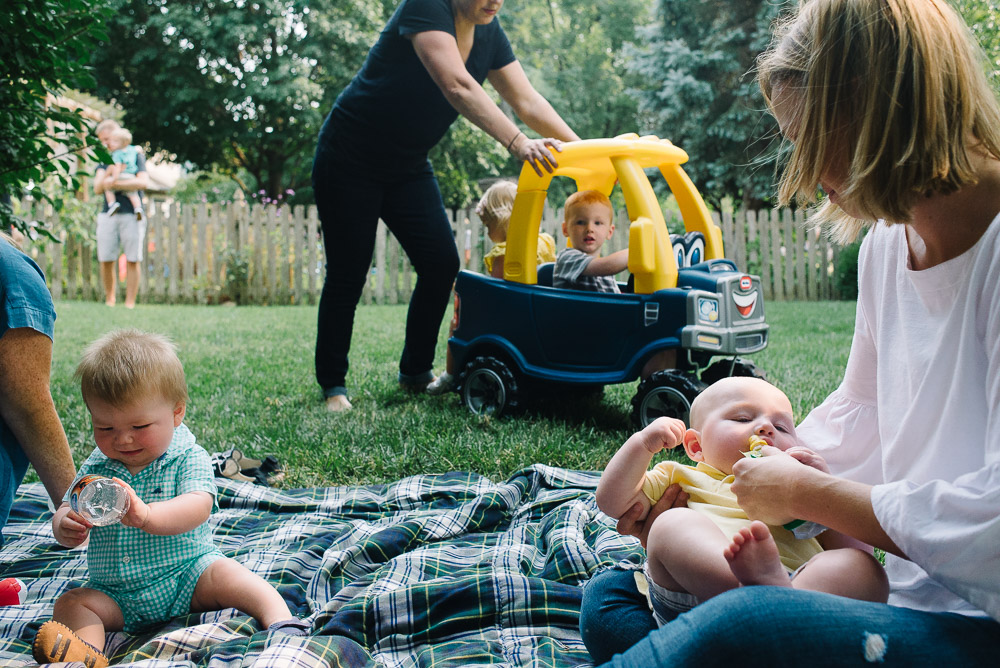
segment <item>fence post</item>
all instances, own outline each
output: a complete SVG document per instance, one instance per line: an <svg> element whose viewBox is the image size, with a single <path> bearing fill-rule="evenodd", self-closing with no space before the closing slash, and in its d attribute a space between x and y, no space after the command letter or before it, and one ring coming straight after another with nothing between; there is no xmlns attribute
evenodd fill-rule
<svg viewBox="0 0 1000 668"><path fill-rule="evenodd" d="M325 273L325 263L321 274L318 258L319 253L317 247L320 241L318 227L318 214L316 206L311 204L308 210L306 243L308 247L308 292L310 304L318 302L317 291L317 277L320 278L319 287L321 291ZM323 253L325 258L325 249Z"/></svg>

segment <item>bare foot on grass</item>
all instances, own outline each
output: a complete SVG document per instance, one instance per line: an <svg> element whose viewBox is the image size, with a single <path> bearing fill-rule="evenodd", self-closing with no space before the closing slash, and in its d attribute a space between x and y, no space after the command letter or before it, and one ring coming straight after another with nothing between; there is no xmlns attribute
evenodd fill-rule
<svg viewBox="0 0 1000 668"><path fill-rule="evenodd" d="M351 410L353 407L345 395L333 395L325 399L326 409L330 412L343 412Z"/></svg>
<svg viewBox="0 0 1000 668"><path fill-rule="evenodd" d="M791 586L791 582L780 560L777 546L766 524L755 520L749 527L745 527L733 536L732 542L723 552L733 574L742 585L758 585Z"/></svg>

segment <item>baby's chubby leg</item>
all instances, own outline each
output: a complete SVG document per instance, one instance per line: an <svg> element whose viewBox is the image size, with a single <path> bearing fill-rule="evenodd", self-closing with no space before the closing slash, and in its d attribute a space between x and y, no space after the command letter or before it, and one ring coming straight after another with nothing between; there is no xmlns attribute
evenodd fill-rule
<svg viewBox="0 0 1000 668"><path fill-rule="evenodd" d="M283 598L272 585L237 562L228 558L220 558L210 564L199 578L193 594L190 606L192 612L219 610L231 607L254 617L261 626L265 629L277 622L289 620L293 617Z"/></svg>
<svg viewBox="0 0 1000 668"><path fill-rule="evenodd" d="M686 508L673 508L658 516L650 530L647 542L647 568L655 583L672 591L688 592L703 601L725 591L739 587L739 582L733 574L723 554L730 541L710 519L697 511Z"/></svg>
<svg viewBox="0 0 1000 668"><path fill-rule="evenodd" d="M889 585L887 576L882 566L872 554L855 548L842 548L825 551L815 556L802 568L798 572L792 582L795 588L829 593L858 600L882 603L887 601L889 593Z"/></svg>
<svg viewBox="0 0 1000 668"><path fill-rule="evenodd" d="M66 626L73 631L83 640L102 651L105 646L105 632L122 630L124 623L123 614L116 602L107 595L94 589L82 587L69 590L60 596L55 603L53 613L53 620Z"/></svg>

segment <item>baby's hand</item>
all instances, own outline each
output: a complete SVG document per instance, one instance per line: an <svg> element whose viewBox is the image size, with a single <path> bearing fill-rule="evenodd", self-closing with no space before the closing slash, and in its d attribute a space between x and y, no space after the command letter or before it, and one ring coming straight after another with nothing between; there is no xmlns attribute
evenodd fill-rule
<svg viewBox="0 0 1000 668"><path fill-rule="evenodd" d="M686 426L682 420L666 417L659 417L642 430L643 442L647 450L654 454L666 448L672 448L683 442L683 438L686 431Z"/></svg>
<svg viewBox="0 0 1000 668"><path fill-rule="evenodd" d="M801 463L814 468L822 472L826 473L830 472L827 464L823 458L817 453L803 446L792 446L784 452Z"/></svg>
<svg viewBox="0 0 1000 668"><path fill-rule="evenodd" d="M82 516L71 509L68 504L64 504L55 513L52 523L54 536L58 543L69 548L77 547L86 541L89 535L89 530L93 525Z"/></svg>
<svg viewBox="0 0 1000 668"><path fill-rule="evenodd" d="M122 517L121 522L122 525L135 528L144 529L148 523L151 509L150 506L141 500L130 485L118 478L113 478L114 481L125 489L129 497L129 508L126 514Z"/></svg>

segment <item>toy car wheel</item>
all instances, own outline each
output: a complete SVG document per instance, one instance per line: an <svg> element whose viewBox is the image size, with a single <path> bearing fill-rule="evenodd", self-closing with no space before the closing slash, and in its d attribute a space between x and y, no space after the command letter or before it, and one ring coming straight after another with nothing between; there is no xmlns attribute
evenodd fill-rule
<svg viewBox="0 0 1000 668"><path fill-rule="evenodd" d="M680 419L688 425L691 402L704 389L705 385L692 376L676 370L672 369L655 372L641 382L632 401L633 408L632 421L641 428L646 426L659 417L665 416Z"/></svg>
<svg viewBox="0 0 1000 668"><path fill-rule="evenodd" d="M515 376L507 364L498 358L490 356L478 356L466 365L463 375L461 392L463 401L470 411L478 415L498 417L517 405L518 388Z"/></svg>
<svg viewBox="0 0 1000 668"><path fill-rule="evenodd" d="M718 361L710 365L701 373L700 378L706 385L710 385L723 378L732 376L743 377L752 377L766 380L766 376L765 372L751 362L742 358L735 358Z"/></svg>

